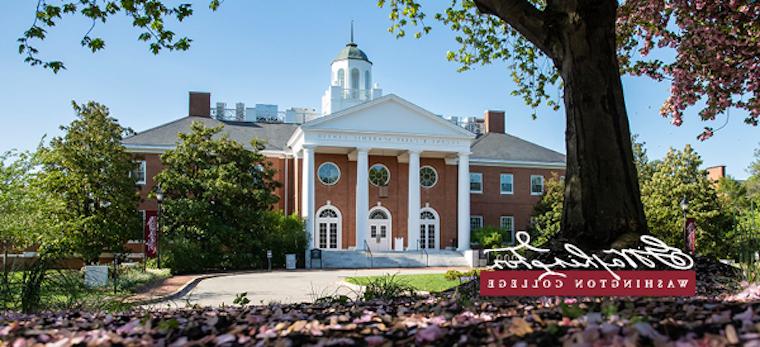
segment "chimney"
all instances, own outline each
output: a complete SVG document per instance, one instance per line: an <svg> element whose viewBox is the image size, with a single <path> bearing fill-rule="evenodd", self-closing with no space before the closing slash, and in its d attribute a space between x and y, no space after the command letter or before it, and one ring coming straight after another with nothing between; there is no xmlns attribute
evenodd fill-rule
<svg viewBox="0 0 760 347"><path fill-rule="evenodd" d="M725 165L722 165L718 166L708 167L706 170L708 179L712 182L716 182L720 180L721 178L725 177Z"/></svg>
<svg viewBox="0 0 760 347"><path fill-rule="evenodd" d="M211 93L205 92L189 92L189 116L211 117L210 98Z"/></svg>
<svg viewBox="0 0 760 347"><path fill-rule="evenodd" d="M485 133L505 133L505 112L501 111L487 110L484 115L485 123Z"/></svg>

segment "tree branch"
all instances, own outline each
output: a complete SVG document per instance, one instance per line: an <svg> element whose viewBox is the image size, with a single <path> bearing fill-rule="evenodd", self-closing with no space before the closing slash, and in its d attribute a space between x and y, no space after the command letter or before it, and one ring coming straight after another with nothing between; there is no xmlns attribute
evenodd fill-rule
<svg viewBox="0 0 760 347"><path fill-rule="evenodd" d="M474 0L474 1L480 13L494 15L501 19L516 30L545 54L550 57L555 57L550 47L550 35L546 29L544 12L536 8L527 0Z"/></svg>

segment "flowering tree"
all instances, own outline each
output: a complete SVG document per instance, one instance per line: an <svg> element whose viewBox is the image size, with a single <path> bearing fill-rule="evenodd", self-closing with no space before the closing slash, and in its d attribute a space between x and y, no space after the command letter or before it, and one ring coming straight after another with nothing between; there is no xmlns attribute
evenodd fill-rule
<svg viewBox="0 0 760 347"><path fill-rule="evenodd" d="M624 73L647 76L672 82L671 95L665 100L660 114L671 118L674 125L683 124L683 111L704 99L705 105L699 115L703 120L711 120L733 107L746 113L745 122L756 126L760 112L760 25L760 2L752 0L709 1L705 0L564 0L453 0L433 17L456 32L459 48L448 53L447 59L460 63L460 71L476 65L502 61L508 63L518 87L512 92L534 107L544 104L558 110L559 103L550 89L562 88L567 122L566 137L567 167L561 238L571 239L587 248L605 248L616 241L635 239L648 231L640 196L620 75ZM192 40L177 35L166 27L169 19L182 20L194 12L188 3L169 8L162 0L68 0L54 4L39 0L34 24L19 40L19 51L30 64L44 66L57 71L63 68L63 62L42 60L33 44L35 39L44 39L47 30L66 14L79 14L91 19L94 25L122 12L133 19L132 24L141 31L139 39L148 42L151 52L188 49ZM390 10L391 31L401 38L410 26L416 27L415 37L421 37L432 29L425 22L427 16L419 0L379 0L377 4ZM105 42L87 32L81 44L94 51L104 48ZM698 137L703 140L711 136L716 129L708 126ZM209 8L216 9L221 1L211 0ZM666 61L660 56L674 56Z"/></svg>
<svg viewBox="0 0 760 347"><path fill-rule="evenodd" d="M712 120L732 107L746 112L745 122L756 126L760 113L760 19L760 2L748 0L741 1L631 0L619 2L612 0L453 0L449 6L434 16L457 33L458 50L448 53L448 59L460 63L460 69L465 70L474 65L506 60L519 87L512 93L523 98L528 105L535 107L543 104L558 109L558 102L552 98L549 88L562 88L567 122L566 138L567 167L562 226L559 236L590 248L602 248L618 241L634 240L633 236L649 232L641 202L620 76L623 72L672 82L671 94L664 102L661 113L677 125L683 124L683 110L705 99L705 106L699 114L703 120ZM380 5L390 8L392 24L389 30L403 37L408 26L416 26L416 38L432 30L423 22L427 17L418 0L381 0ZM714 134L714 129L706 126L699 138L703 140ZM667 61L658 57L668 55L675 57Z"/></svg>

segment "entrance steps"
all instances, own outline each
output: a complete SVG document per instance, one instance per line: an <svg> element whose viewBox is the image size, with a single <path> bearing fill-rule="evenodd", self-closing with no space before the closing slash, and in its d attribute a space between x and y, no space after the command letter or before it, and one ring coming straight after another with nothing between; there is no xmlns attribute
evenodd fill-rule
<svg viewBox="0 0 760 347"><path fill-rule="evenodd" d="M351 269L360 268L401 268L436 267L464 267L468 266L467 262L462 253L451 250L428 250L427 254L420 251L404 251L400 252L388 251L381 252L375 251L370 254L363 251L349 250L323 250L322 253L323 268L347 268ZM320 268L319 261L315 259L312 263L313 268Z"/></svg>

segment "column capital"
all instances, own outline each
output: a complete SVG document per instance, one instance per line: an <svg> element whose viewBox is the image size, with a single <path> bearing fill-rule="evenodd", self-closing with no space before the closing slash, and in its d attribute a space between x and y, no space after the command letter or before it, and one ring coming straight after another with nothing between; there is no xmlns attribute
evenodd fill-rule
<svg viewBox="0 0 760 347"><path fill-rule="evenodd" d="M316 145L310 144L304 144L302 147L303 150L305 151L310 150L308 151L313 151L315 149Z"/></svg>
<svg viewBox="0 0 760 347"><path fill-rule="evenodd" d="M458 152L458 156L461 157L465 156L469 156L472 152L468 152L470 151L466 152Z"/></svg>
<svg viewBox="0 0 760 347"><path fill-rule="evenodd" d="M366 153L369 152L370 148L368 147L356 147L356 151L361 153L362 152Z"/></svg>
<svg viewBox="0 0 760 347"><path fill-rule="evenodd" d="M421 150L413 149L409 149L408 151L407 149L407 153L411 154L409 155L415 154L413 155L418 155L422 152Z"/></svg>

